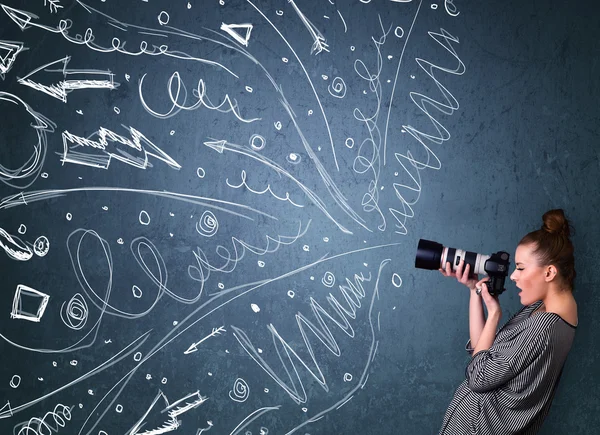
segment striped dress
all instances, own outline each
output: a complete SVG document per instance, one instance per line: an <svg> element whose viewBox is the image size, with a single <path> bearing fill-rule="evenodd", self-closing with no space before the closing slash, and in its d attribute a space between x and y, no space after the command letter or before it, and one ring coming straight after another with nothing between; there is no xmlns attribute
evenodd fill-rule
<svg viewBox="0 0 600 435"><path fill-rule="evenodd" d="M473 356L466 369L466 378L458 388L446 412L439 435L530 435L537 434L548 412L568 353L572 344L576 327L568 323L555 313L543 312L532 313L542 304L538 302L524 307L509 320L497 333L491 348L472 355L473 350L468 341L466 350Z"/></svg>

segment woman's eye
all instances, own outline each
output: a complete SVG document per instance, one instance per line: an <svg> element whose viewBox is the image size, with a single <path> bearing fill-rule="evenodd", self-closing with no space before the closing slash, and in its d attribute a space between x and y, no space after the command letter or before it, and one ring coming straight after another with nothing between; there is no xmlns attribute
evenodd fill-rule
<svg viewBox="0 0 600 435"><path fill-rule="evenodd" d="M524 269L522 268L516 268L516 270L520 271Z"/></svg>

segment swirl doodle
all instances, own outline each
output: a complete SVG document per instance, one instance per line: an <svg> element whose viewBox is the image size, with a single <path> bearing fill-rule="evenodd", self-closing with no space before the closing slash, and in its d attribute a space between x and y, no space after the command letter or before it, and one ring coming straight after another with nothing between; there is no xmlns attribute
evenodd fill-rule
<svg viewBox="0 0 600 435"><path fill-rule="evenodd" d="M329 92L333 97L341 99L345 97L347 89L346 85L344 81L341 77L335 77L331 83L328 87Z"/></svg>
<svg viewBox="0 0 600 435"><path fill-rule="evenodd" d="M87 303L81 294L77 293L69 300L65 308L65 303L62 304L60 314L62 320L65 325L71 329L76 330L81 330L86 325L89 311Z"/></svg>
<svg viewBox="0 0 600 435"><path fill-rule="evenodd" d="M229 392L229 397L234 401L239 402L243 402L247 400L250 392L249 387L245 380L241 378L237 378L234 383L233 390Z"/></svg>
<svg viewBox="0 0 600 435"><path fill-rule="evenodd" d="M326 271L322 279L322 282L326 287L331 288L335 285L335 277L333 273L329 271Z"/></svg>
<svg viewBox="0 0 600 435"><path fill-rule="evenodd" d="M213 212L206 210L202 215L198 222L196 224L196 228L197 232L203 236L208 237L212 237L217 233L219 225L216 217Z"/></svg>

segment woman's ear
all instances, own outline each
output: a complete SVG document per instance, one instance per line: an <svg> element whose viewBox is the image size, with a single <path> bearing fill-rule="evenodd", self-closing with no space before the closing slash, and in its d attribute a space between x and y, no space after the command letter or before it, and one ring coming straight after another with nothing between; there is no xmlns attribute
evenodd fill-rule
<svg viewBox="0 0 600 435"><path fill-rule="evenodd" d="M546 267L545 274L545 281L548 282L552 281L556 276L558 272L556 267L554 265L550 265Z"/></svg>

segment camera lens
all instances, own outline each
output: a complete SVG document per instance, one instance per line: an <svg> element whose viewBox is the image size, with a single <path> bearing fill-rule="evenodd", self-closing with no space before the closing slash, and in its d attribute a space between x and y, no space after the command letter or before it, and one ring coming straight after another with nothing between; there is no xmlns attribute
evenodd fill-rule
<svg viewBox="0 0 600 435"><path fill-rule="evenodd" d="M442 253L444 248L442 244L436 242L423 239L420 239L418 244L415 262L415 267L417 268L431 270L435 270L440 269Z"/></svg>

